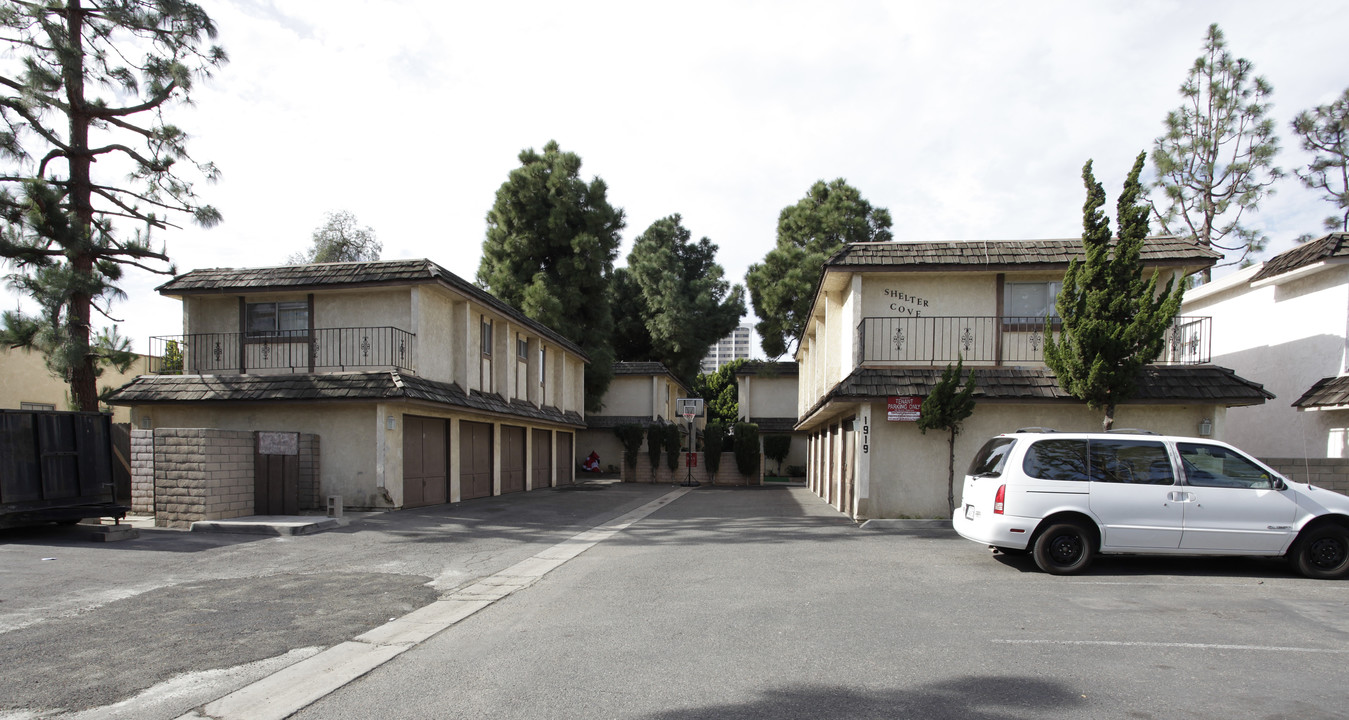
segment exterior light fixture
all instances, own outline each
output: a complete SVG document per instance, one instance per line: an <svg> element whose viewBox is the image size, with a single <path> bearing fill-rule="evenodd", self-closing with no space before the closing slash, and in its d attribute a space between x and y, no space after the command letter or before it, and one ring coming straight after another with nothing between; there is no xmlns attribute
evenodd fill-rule
<svg viewBox="0 0 1349 720"><path fill-rule="evenodd" d="M1203 418L1199 423L1198 430L1200 437L1208 437L1212 435L1212 421L1208 418Z"/></svg>
<svg viewBox="0 0 1349 720"><path fill-rule="evenodd" d="M395 416L391 415L386 417L386 430L396 430L396 420Z"/></svg>

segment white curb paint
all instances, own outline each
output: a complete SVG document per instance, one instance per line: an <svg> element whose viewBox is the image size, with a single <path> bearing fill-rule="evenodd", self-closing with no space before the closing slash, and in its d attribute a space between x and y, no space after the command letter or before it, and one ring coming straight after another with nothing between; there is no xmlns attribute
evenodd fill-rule
<svg viewBox="0 0 1349 720"><path fill-rule="evenodd" d="M692 488L680 487L618 518L567 539L529 558L432 603L253 683L181 716L177 720L282 720L498 600L529 586L554 569L689 492Z"/></svg>

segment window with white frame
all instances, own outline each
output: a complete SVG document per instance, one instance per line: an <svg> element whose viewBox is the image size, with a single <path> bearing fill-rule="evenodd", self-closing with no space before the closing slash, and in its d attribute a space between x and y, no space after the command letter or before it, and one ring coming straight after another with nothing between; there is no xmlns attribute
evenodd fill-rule
<svg viewBox="0 0 1349 720"><path fill-rule="evenodd" d="M1058 318L1055 303L1061 288L1061 282L1057 281L1047 282L1009 282L1004 284L1004 324L1043 324L1046 317Z"/></svg>
<svg viewBox="0 0 1349 720"><path fill-rule="evenodd" d="M486 318L482 318L480 335L481 353L484 357L490 357L492 354L492 322Z"/></svg>
<svg viewBox="0 0 1349 720"><path fill-rule="evenodd" d="M304 301L270 302L247 303L245 310L245 332L247 337L277 337L304 336L308 334L309 318L309 310L308 303Z"/></svg>

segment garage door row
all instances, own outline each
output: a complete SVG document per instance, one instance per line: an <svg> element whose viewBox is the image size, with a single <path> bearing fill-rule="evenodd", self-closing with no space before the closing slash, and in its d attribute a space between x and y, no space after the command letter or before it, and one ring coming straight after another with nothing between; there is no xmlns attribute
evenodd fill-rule
<svg viewBox="0 0 1349 720"><path fill-rule="evenodd" d="M504 425L499 425L501 461L501 494L551 487L555 466L558 486L573 483L572 450L572 433L558 431L555 444L553 431ZM419 507L450 502L450 489L450 421L445 419L405 415L403 439L403 508ZM459 468L462 500L492 496L494 487L493 465L494 425L489 423L459 421ZM525 439L532 434L532 458Z"/></svg>

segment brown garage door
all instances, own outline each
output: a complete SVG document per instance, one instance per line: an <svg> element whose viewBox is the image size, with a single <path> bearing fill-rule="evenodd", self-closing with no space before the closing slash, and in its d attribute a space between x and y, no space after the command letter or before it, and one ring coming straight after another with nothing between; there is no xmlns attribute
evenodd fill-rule
<svg viewBox="0 0 1349 720"><path fill-rule="evenodd" d="M493 488L492 457L492 428L490 424L465 421L460 421L460 459L461 499L465 500L492 496Z"/></svg>
<svg viewBox="0 0 1349 720"><path fill-rule="evenodd" d="M446 503L448 498L447 421L442 419L405 415L403 438L403 507L407 508Z"/></svg>
<svg viewBox="0 0 1349 720"><path fill-rule="evenodd" d="M572 447L573 439L572 433L559 431L556 435L557 443L556 453L557 463L557 482L559 486L572 484L574 479L574 459Z"/></svg>
<svg viewBox="0 0 1349 720"><path fill-rule="evenodd" d="M552 461L551 432L547 430L536 429L532 431L533 441L532 463L531 472L532 478L531 489L538 489L550 487L552 480Z"/></svg>
<svg viewBox="0 0 1349 720"><path fill-rule="evenodd" d="M526 428L506 425L501 425L502 440L501 444L502 494L522 492L526 489Z"/></svg>

